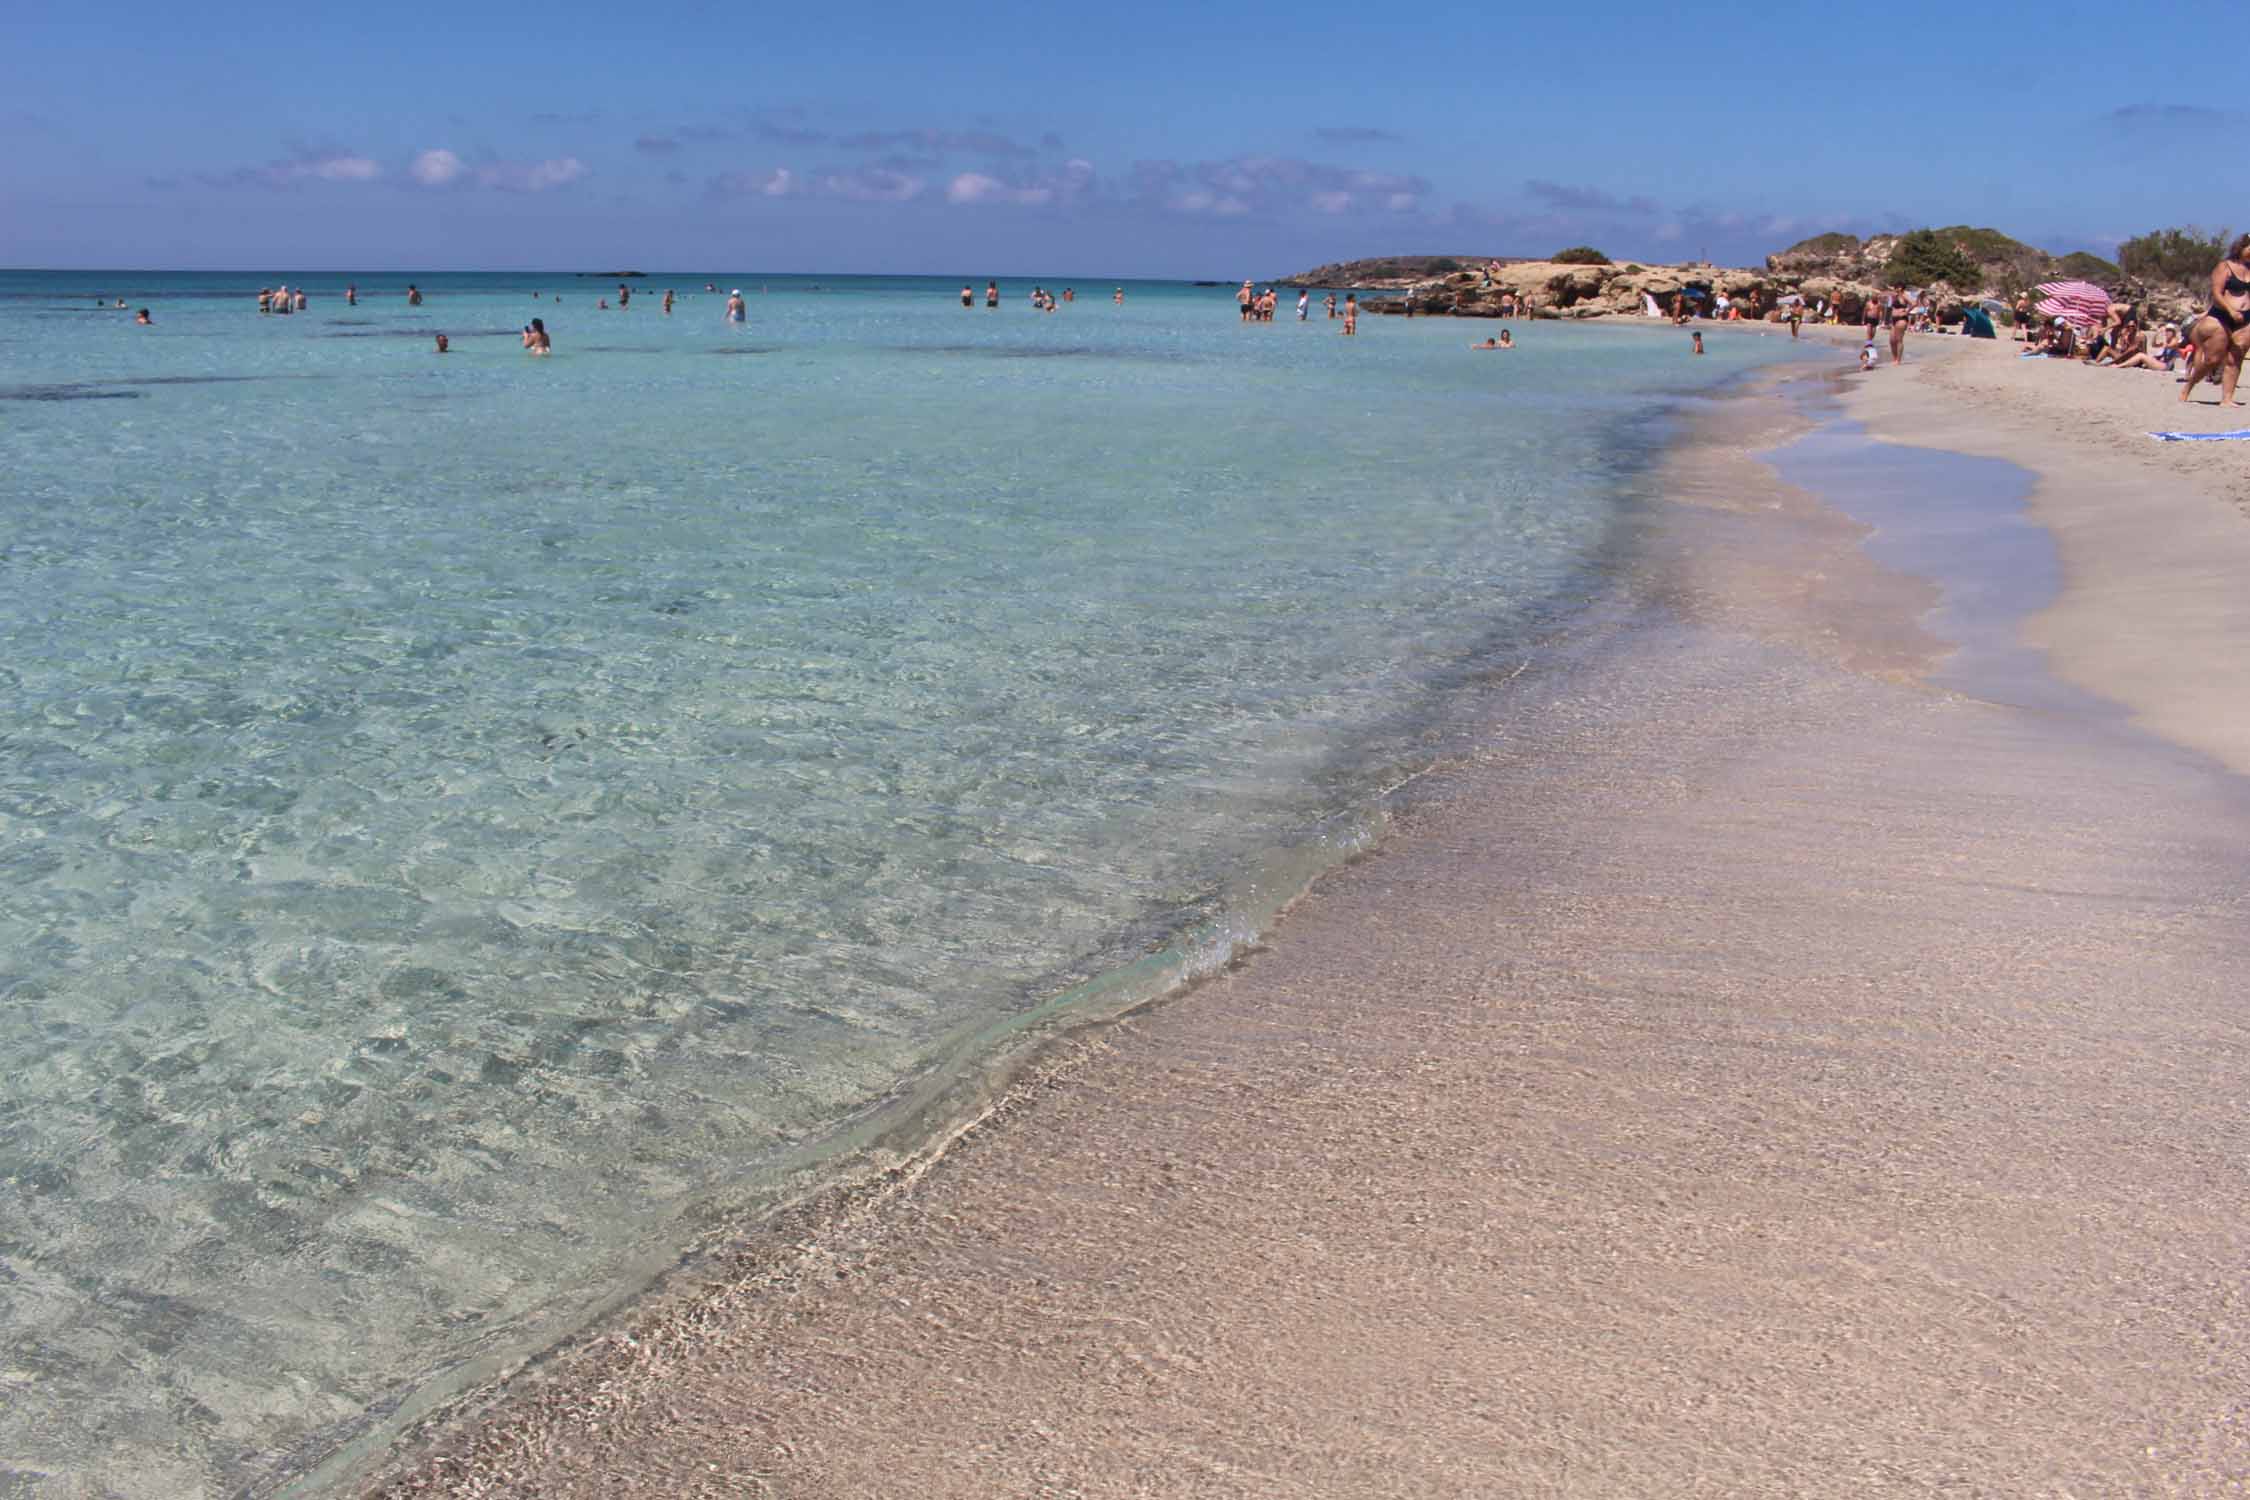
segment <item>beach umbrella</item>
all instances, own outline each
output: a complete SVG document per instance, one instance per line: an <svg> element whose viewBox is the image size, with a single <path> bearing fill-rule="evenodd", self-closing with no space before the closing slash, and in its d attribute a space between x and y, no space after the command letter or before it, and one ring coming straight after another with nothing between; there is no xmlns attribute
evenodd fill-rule
<svg viewBox="0 0 2250 1500"><path fill-rule="evenodd" d="M2035 309L2042 315L2061 318L2067 323L2079 328L2098 327L2107 319L2112 299L2107 291L2084 281L2062 281L2038 285L2037 290L2042 296Z"/></svg>

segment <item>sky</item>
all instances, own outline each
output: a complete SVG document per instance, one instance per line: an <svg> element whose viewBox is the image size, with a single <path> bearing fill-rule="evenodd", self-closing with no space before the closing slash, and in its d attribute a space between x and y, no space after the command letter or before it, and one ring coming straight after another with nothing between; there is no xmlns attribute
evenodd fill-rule
<svg viewBox="0 0 2250 1500"><path fill-rule="evenodd" d="M1617 0L1597 9L1432 3L1396 9L1330 0L1078 9L1000 0L980 6L477 3L307 8L0 0L0 265L16 268L749 271L1268 279L1335 260L1390 254L1537 255L1588 242L1622 260L1745 263L1815 233L1986 224L2048 249L2111 252L2120 238L2172 224L2244 227L2209 195L2246 117L2226 104L2183 103L2179 70L2127 62L2142 39L2200 34L2209 14L2174 4L1895 3L1855 21L1830 5Z"/></svg>

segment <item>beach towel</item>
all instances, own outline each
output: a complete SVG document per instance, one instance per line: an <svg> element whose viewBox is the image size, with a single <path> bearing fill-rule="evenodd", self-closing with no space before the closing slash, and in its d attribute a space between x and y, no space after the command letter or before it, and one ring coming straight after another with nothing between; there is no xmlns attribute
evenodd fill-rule
<svg viewBox="0 0 2250 1500"><path fill-rule="evenodd" d="M2151 432L2148 436L2161 441L2209 441L2250 440L2250 428L2232 431L2203 433L2168 431Z"/></svg>

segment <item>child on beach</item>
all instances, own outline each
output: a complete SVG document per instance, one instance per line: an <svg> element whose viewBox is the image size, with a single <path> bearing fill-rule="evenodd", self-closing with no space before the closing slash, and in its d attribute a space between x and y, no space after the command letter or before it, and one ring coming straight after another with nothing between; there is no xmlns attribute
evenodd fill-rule
<svg viewBox="0 0 2250 1500"><path fill-rule="evenodd" d="M1872 335L1863 344L1859 352L1859 366L1863 371L1873 369L1877 361L1877 347Z"/></svg>

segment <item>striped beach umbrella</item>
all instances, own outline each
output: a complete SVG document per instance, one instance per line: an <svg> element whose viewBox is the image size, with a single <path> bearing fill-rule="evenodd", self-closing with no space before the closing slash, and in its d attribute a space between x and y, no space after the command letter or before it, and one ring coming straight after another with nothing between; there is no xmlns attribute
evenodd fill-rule
<svg viewBox="0 0 2250 1500"><path fill-rule="evenodd" d="M2088 282L2075 280L2041 284L2036 288L2041 297L2035 309L2044 316L2062 318L2065 322L2081 329L2100 326L2107 319L2112 299L2107 291Z"/></svg>

